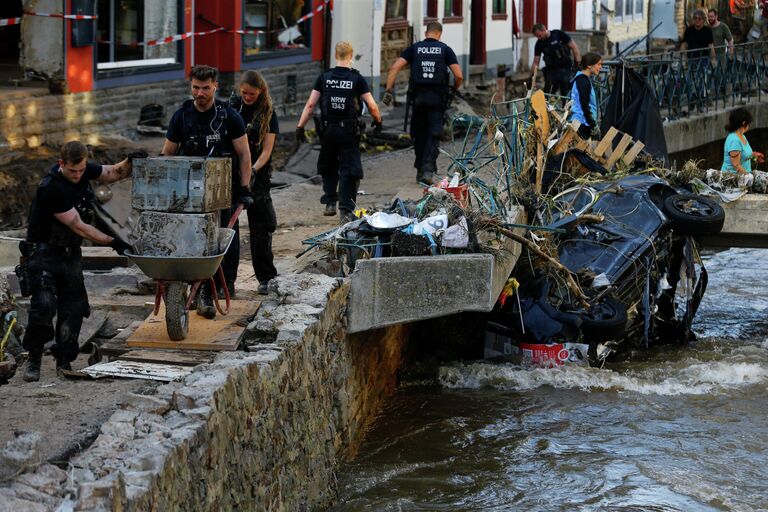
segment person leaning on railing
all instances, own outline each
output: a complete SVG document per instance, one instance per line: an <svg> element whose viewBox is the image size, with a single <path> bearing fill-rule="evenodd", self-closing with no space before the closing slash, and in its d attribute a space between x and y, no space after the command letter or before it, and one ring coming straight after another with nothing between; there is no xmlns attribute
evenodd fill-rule
<svg viewBox="0 0 768 512"><path fill-rule="evenodd" d="M687 27L684 33L680 48L682 52L687 52L688 61L700 59L706 66L707 62L707 47L709 50L710 58L713 62L715 59L714 40L712 30L708 27L704 25L706 18L706 12L702 9L695 9L693 16L693 23Z"/></svg>
<svg viewBox="0 0 768 512"><path fill-rule="evenodd" d="M739 186L749 187L753 181L752 159L759 163L764 163L764 157L762 153L753 151L745 136L745 132L749 129L752 122L752 116L748 110L740 107L730 112L728 123L725 128L729 132L724 145L724 158L721 171L739 174Z"/></svg>

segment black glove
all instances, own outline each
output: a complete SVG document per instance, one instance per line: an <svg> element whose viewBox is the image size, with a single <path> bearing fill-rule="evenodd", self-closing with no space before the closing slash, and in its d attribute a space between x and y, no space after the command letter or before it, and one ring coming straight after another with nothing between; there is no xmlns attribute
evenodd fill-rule
<svg viewBox="0 0 768 512"><path fill-rule="evenodd" d="M391 106L394 100L393 92L390 88L384 92L384 93L382 97L382 103L387 106Z"/></svg>
<svg viewBox="0 0 768 512"><path fill-rule="evenodd" d="M246 209L253 204L253 198L247 186L240 185L236 185L233 189L233 197L235 206L242 203L245 209Z"/></svg>
<svg viewBox="0 0 768 512"><path fill-rule="evenodd" d="M138 150L128 153L127 158L130 162L131 161L136 158L145 158L149 157L147 151L143 150Z"/></svg>
<svg viewBox="0 0 768 512"><path fill-rule="evenodd" d="M132 252L130 253L135 253L133 246L125 242L118 238L113 238L113 240L107 245L117 252L121 257L127 251Z"/></svg>
<svg viewBox="0 0 768 512"><path fill-rule="evenodd" d="M297 143L302 144L300 143L305 143L307 142L307 138L305 133L305 129L302 127L297 127L295 132L295 136Z"/></svg>
<svg viewBox="0 0 768 512"><path fill-rule="evenodd" d="M371 125L373 128L373 132L376 136L382 132L382 122L378 122L374 120Z"/></svg>

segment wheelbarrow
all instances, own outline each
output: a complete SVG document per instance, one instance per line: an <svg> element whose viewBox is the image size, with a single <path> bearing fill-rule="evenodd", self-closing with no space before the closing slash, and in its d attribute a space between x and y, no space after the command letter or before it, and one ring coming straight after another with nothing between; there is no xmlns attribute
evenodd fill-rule
<svg viewBox="0 0 768 512"><path fill-rule="evenodd" d="M145 275L155 280L156 285L154 305L154 316L159 313L161 302L165 300L165 315L167 332L170 339L179 342L187 337L189 326L189 310L200 286L206 282L210 284L216 308L220 314L224 315L228 313L231 301L221 263L236 233L232 228L243 208L242 204L235 210L227 228L218 228L217 235L218 254L210 256L201 256L185 257L137 255L126 251L125 255L135 263ZM226 306L222 308L218 299L214 277L218 273L224 292Z"/></svg>

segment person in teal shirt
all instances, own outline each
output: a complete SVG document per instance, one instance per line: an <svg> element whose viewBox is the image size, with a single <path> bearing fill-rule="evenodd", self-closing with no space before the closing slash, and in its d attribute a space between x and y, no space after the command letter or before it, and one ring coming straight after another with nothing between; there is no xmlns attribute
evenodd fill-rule
<svg viewBox="0 0 768 512"><path fill-rule="evenodd" d="M747 174L752 173L752 167L751 163L753 158L759 163L764 163L764 158L762 153L754 152L746 138L745 133L749 128L752 121L752 117L748 110L744 108L737 108L730 112L729 119L726 129L729 133L725 141L724 148L724 159L721 168L722 171L741 174Z"/></svg>

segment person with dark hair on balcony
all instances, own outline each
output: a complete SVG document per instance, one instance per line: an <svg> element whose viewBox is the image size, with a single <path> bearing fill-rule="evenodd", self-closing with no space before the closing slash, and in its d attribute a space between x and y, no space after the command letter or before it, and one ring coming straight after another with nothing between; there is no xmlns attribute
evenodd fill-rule
<svg viewBox="0 0 768 512"><path fill-rule="evenodd" d="M707 19L711 32L712 30L714 44L718 58L722 61L724 56L726 55L726 49L731 58L733 57L734 43L732 34L728 26L720 21L717 10L713 9L709 9L707 13Z"/></svg>
<svg viewBox="0 0 768 512"><path fill-rule="evenodd" d="M579 70L571 83L570 97L573 101L571 119L578 120L581 124L577 133L583 138L599 138L600 133L597 123L598 109L596 95L591 79L599 73L602 66L602 57L595 53L587 53L582 57Z"/></svg>

